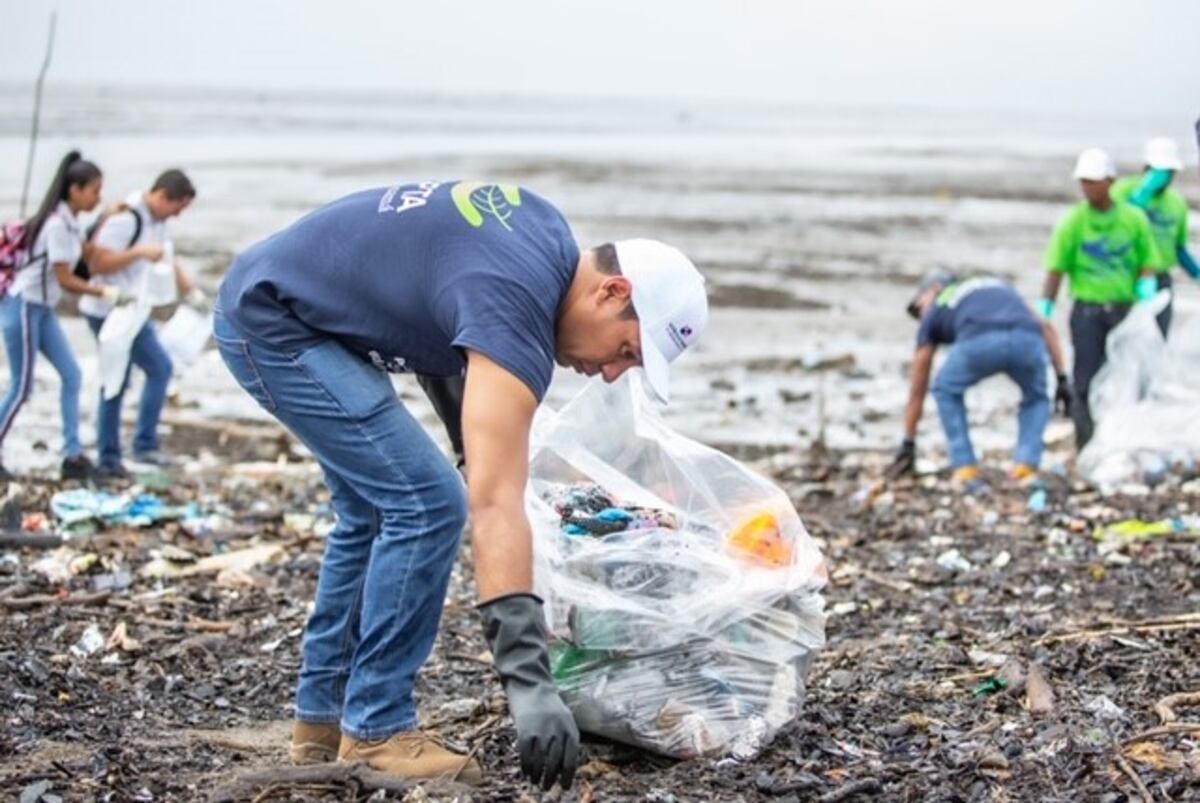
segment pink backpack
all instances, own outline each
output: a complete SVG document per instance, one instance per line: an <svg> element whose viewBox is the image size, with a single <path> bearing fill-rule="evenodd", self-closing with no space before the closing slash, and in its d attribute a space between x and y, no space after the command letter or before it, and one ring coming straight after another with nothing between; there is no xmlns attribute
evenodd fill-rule
<svg viewBox="0 0 1200 803"><path fill-rule="evenodd" d="M27 262L29 249L26 240L26 220L11 220L0 226L0 297L4 297L8 292L16 273Z"/></svg>

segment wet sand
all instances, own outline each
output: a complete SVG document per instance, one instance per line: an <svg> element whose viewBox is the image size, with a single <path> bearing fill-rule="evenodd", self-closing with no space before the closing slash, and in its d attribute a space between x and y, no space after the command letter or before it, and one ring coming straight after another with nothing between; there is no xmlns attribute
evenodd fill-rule
<svg viewBox="0 0 1200 803"><path fill-rule="evenodd" d="M122 198L169 164L187 167L200 189L199 201L174 225L180 257L211 291L234 253L319 204L360 187L436 177L485 177L522 183L555 200L565 211L583 245L629 236L653 236L678 244L694 257L709 279L716 313L711 331L677 371L679 390L667 415L680 430L730 448L761 452L822 442L843 449L890 448L898 435L914 326L902 311L915 280L934 267L1009 277L1032 300L1041 281L1040 256L1057 216L1076 198L1068 170L1080 144L1102 142L1131 170L1144 136L1182 126L1180 121L1130 118L1032 117L1003 113L839 109L739 104L469 97L377 96L138 91L52 87L46 102L37 184L67 146L79 146L106 169L106 198ZM221 366L210 359L180 376L177 401L190 415L262 418L228 383ZM25 93L0 89L0 210L15 211L25 144ZM5 457L20 468L25 441L57 448L53 371L41 364L36 391ZM971 392L970 403L981 447L1007 448L1016 393L1001 379ZM88 380L84 406L94 397L94 348L88 336L72 331ZM577 378L559 372L548 401L559 404L579 387ZM924 422L922 440L935 455L942 441L931 409ZM1200 196L1190 171L1180 185L1195 205ZM1185 301L1200 299L1200 291L1184 280L1180 291ZM29 467L50 465L34 453Z"/></svg>

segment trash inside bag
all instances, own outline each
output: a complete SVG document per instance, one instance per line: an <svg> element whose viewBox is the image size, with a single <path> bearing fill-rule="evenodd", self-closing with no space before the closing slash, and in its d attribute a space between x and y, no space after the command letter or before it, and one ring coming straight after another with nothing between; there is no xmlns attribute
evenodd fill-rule
<svg viewBox="0 0 1200 803"><path fill-rule="evenodd" d="M719 755L751 759L801 710L808 668L825 639L822 588L827 577L821 555L786 495L775 485L729 457L672 431L665 425L634 375L609 385L595 379L560 412L540 411L533 431L527 506L534 532L535 590L544 599L551 636L551 666L561 693L582 730L678 758Z"/></svg>
<svg viewBox="0 0 1200 803"><path fill-rule="evenodd" d="M1200 417L1196 413L1196 399L1200 397L1200 317L1193 307L1177 303L1169 344L1163 339L1154 319L1170 298L1166 290L1150 301L1136 306L1108 336L1105 364L1095 378L1088 398L1096 427L1093 437L1079 455L1077 466L1082 475L1106 493L1128 483L1156 485L1173 473L1194 475L1200 455Z"/></svg>

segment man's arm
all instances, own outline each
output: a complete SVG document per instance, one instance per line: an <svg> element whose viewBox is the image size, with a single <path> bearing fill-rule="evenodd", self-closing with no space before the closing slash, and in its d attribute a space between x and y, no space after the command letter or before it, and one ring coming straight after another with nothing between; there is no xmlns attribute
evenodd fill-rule
<svg viewBox="0 0 1200 803"><path fill-rule="evenodd" d="M559 695L551 673L542 601L532 594L532 532L523 504L528 474L529 433L537 402L533 392L518 378L480 352L469 351L463 416L476 581L482 602L479 607L494 666L501 679L517 731L517 749L523 774L547 790L556 782L569 789L578 762L579 732L572 716Z"/></svg>
<svg viewBox="0 0 1200 803"><path fill-rule="evenodd" d="M916 459L915 440L917 429L923 408L924 399L928 386L929 375L936 344L928 343L917 348L914 355L909 398L906 408L904 423L904 439L885 474L891 479L896 479L915 470Z"/></svg>
<svg viewBox="0 0 1200 803"><path fill-rule="evenodd" d="M468 492L477 585L480 598L485 601L506 595L532 592L532 539L530 525L524 509L524 494L528 472L528 439L537 401L529 387L511 373L481 353L470 350L462 418L466 460L470 473Z"/></svg>
<svg viewBox="0 0 1200 803"><path fill-rule="evenodd" d="M175 278L178 290L180 295L185 297L189 295L195 286L189 275L183 269L179 263L175 263L174 268Z"/></svg>
<svg viewBox="0 0 1200 803"><path fill-rule="evenodd" d="M1043 335L1046 342L1054 369L1057 375L1065 375L1065 360L1060 339L1051 321L1047 319L1043 319L1041 323Z"/></svg>
<svg viewBox="0 0 1200 803"><path fill-rule="evenodd" d="M143 257L155 262L162 257L162 247L154 243L143 243L128 248L128 244L133 237L136 230L136 222L131 211L114 213L105 219L89 244L91 248L85 248L85 254L90 272L95 275L106 275L116 273Z"/></svg>
<svg viewBox="0 0 1200 803"><path fill-rule="evenodd" d="M923 407L928 388L932 363L936 347L932 342L919 347L915 350L910 383L910 393L905 413L904 430L906 440L915 440L918 426L923 411Z"/></svg>
<svg viewBox="0 0 1200 803"><path fill-rule="evenodd" d="M1164 261L1165 255L1160 255L1156 240L1148 219L1143 211L1140 215L1139 224L1140 258L1141 266L1135 285L1135 294L1138 301L1145 301L1154 297L1158 292L1158 275L1160 271L1169 270L1169 262Z"/></svg>
<svg viewBox="0 0 1200 803"><path fill-rule="evenodd" d="M1063 274L1058 271L1047 271L1043 285L1042 296L1039 303L1039 312L1045 320L1052 317L1057 296L1062 282Z"/></svg>

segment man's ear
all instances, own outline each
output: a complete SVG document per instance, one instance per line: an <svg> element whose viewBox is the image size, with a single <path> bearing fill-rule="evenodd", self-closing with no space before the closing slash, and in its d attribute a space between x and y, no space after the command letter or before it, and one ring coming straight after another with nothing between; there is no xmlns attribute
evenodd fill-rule
<svg viewBox="0 0 1200 803"><path fill-rule="evenodd" d="M605 278L601 285L603 300L614 299L626 303L631 302L632 290L632 284L629 279L623 276L611 276Z"/></svg>

